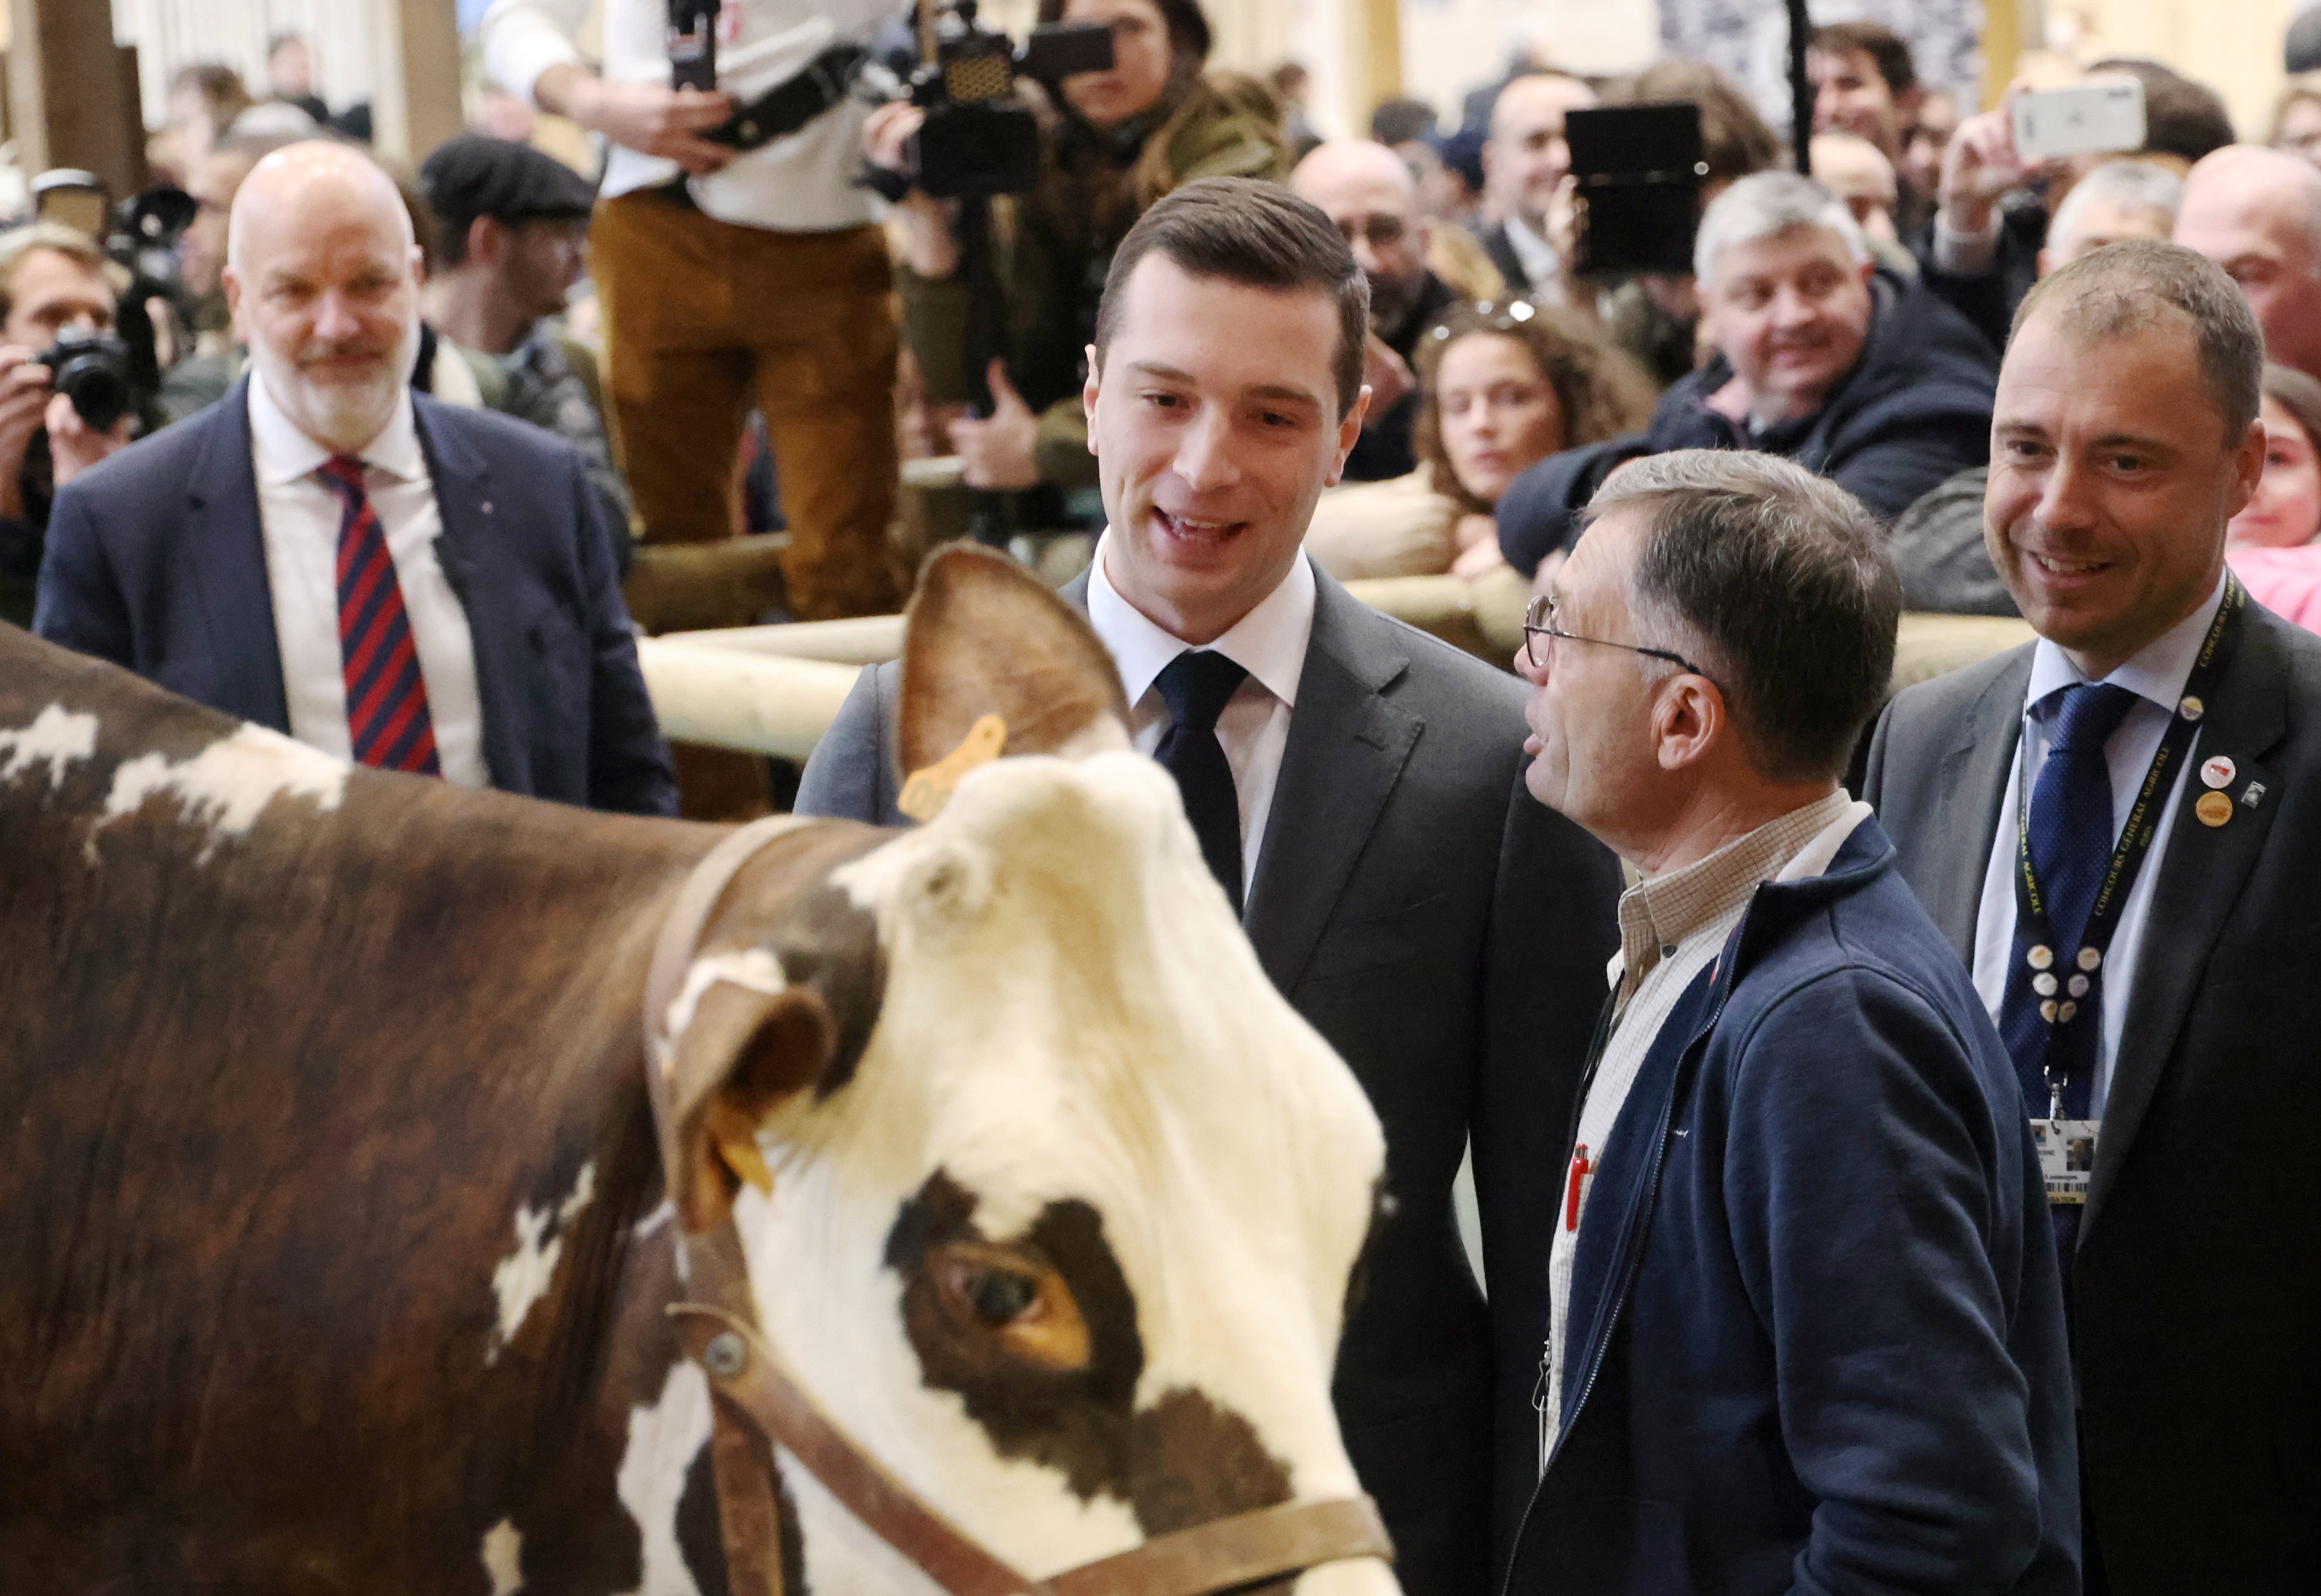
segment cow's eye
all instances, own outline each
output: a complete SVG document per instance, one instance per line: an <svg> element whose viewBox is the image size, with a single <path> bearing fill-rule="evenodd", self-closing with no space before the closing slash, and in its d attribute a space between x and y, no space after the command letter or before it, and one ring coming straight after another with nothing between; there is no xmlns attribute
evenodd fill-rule
<svg viewBox="0 0 2321 1596"><path fill-rule="evenodd" d="M1006 1270L989 1270L969 1274L965 1283L965 1292L978 1317L995 1328L1005 1325L1026 1312L1038 1299L1038 1284L1033 1279Z"/></svg>
<svg viewBox="0 0 2321 1596"><path fill-rule="evenodd" d="M1060 1372L1085 1368L1091 1352L1088 1327L1068 1283L1048 1261L1033 1253L982 1242L956 1242L940 1248L929 1258L928 1270L941 1301L954 1322L973 1335L991 1338L999 1355Z"/></svg>

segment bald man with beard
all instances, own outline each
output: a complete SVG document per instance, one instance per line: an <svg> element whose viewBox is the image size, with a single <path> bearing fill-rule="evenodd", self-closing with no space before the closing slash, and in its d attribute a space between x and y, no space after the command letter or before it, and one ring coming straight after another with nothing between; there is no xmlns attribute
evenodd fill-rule
<svg viewBox="0 0 2321 1596"><path fill-rule="evenodd" d="M408 385L418 337L418 250L394 183L347 146L307 141L259 160L232 201L222 286L251 367L223 400L77 478L57 497L34 626L47 639L127 667L172 691L355 762L609 810L673 814L676 793L613 570L612 546L581 457L569 445L510 418L439 404Z"/></svg>
<svg viewBox="0 0 2321 1596"><path fill-rule="evenodd" d="M1364 380L1371 389L1371 404L1363 431L1344 467L1346 481L1378 481L1404 476L1415 468L1411 433L1420 399L1411 363L1422 331L1458 297L1426 265L1434 225L1421 210L1416 185L1407 166L1391 148L1366 139L1326 141L1307 154L1291 174L1290 189L1322 210L1346 240L1370 286L1371 330L1366 350Z"/></svg>

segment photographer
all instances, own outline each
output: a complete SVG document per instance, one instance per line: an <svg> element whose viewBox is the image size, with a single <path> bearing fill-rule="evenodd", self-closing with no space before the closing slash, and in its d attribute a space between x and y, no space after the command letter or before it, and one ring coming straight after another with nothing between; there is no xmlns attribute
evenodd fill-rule
<svg viewBox="0 0 2321 1596"><path fill-rule="evenodd" d="M716 89L678 86L669 46L669 0L605 0L602 74L584 63L573 38L590 9L587 0L495 0L479 25L487 74L511 93L605 136L611 147L591 237L592 268L606 324L606 386L644 539L635 575L649 586L675 568L704 568L658 546L721 542L736 537L731 486L745 414L754 404L768 422L791 540L781 558L790 613L804 621L897 609L901 577L887 541L897 471L893 402L897 359L887 254L869 195L854 186L864 106L843 93L868 36L893 10L886 0L729 0L715 15ZM738 544L713 585L735 598L728 623L756 619L746 580L757 550Z"/></svg>
<svg viewBox="0 0 2321 1596"><path fill-rule="evenodd" d="M1197 0L1041 0L1040 23L1108 23L1114 35L1113 69L1069 76L1038 104L1043 132L1039 181L1031 193L993 207L994 268L1006 300L1005 357L988 370L993 404L988 419L955 421L950 430L971 488L996 490L1093 485L1097 478L1080 404L1084 350L1093 340L1097 296L1114 249L1151 204L1186 182L1215 175L1283 179L1288 168L1279 127L1272 118L1202 77L1211 31ZM906 243L897 277L905 331L934 404L961 404L974 392L966 367L971 292L962 275L956 205L912 189L898 209ZM910 141L924 119L919 107L899 102L874 112L863 131L863 147L874 166L907 175Z"/></svg>
<svg viewBox="0 0 2321 1596"><path fill-rule="evenodd" d="M89 425L67 393L58 391L50 359L60 334L105 334L113 331L117 304L116 268L82 232L55 222L36 222L0 235L0 620L27 626L53 492L129 442L132 420L124 413L101 430ZM116 363L120 393L126 393L125 369Z"/></svg>

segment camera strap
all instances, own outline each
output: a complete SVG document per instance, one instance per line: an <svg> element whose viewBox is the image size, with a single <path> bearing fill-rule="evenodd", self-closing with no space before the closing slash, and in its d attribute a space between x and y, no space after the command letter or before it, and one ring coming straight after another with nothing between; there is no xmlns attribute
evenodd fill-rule
<svg viewBox="0 0 2321 1596"><path fill-rule="evenodd" d="M868 59L870 51L858 43L843 42L824 50L798 73L740 107L733 118L705 137L746 151L805 128L846 97L852 77Z"/></svg>

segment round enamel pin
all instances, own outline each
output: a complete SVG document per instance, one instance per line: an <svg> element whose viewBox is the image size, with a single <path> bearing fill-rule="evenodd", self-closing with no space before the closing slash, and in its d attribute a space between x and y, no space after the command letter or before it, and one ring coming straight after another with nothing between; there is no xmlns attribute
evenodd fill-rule
<svg viewBox="0 0 2321 1596"><path fill-rule="evenodd" d="M2053 955L2051 949L2043 944L2034 946L2028 949L2025 956L2027 965L2035 971L2047 969L2053 963Z"/></svg>
<svg viewBox="0 0 2321 1596"><path fill-rule="evenodd" d="M2187 721L2198 721L2205 713L2205 705L2198 697L2188 694L2180 701L2179 712Z"/></svg>
<svg viewBox="0 0 2321 1596"><path fill-rule="evenodd" d="M2098 967L2102 961L2102 951L2091 947L2082 947L2078 953L2075 960L2081 970L2092 972Z"/></svg>
<svg viewBox="0 0 2321 1596"><path fill-rule="evenodd" d="M2200 767L2201 781L2210 789L2223 789L2230 784L2237 774L2235 764L2230 757L2219 755L2206 760Z"/></svg>
<svg viewBox="0 0 2321 1596"><path fill-rule="evenodd" d="M2201 822L2212 828L2223 826L2232 818L2233 803L2229 797L2221 792L2209 792L2202 795L2196 805L2196 812Z"/></svg>

